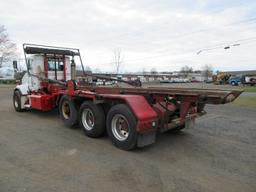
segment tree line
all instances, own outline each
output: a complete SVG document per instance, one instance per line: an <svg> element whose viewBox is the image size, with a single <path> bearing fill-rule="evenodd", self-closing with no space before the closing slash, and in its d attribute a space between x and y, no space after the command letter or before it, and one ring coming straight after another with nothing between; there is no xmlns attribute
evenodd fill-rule
<svg viewBox="0 0 256 192"><path fill-rule="evenodd" d="M13 60L13 59L16 55L17 50L16 45L11 39L10 39L5 27L3 27L5 26L0 24L0 67L2 67L3 63L6 62Z"/></svg>

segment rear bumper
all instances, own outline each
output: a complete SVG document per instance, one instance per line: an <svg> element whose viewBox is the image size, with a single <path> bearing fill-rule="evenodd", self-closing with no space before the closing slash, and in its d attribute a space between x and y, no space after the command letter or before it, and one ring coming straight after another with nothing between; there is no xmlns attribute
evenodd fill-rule
<svg viewBox="0 0 256 192"><path fill-rule="evenodd" d="M160 127L158 127L158 129L156 127L154 128L144 130L144 132L139 132L137 140L137 146L139 147L143 147L151 144L155 142L157 131L159 129L160 133L173 129L180 126L184 126L185 124L185 128L193 128L195 123L195 118L199 117L205 114L206 114L206 112L203 112L199 113L187 115L185 119L178 118L174 120L170 123Z"/></svg>
<svg viewBox="0 0 256 192"><path fill-rule="evenodd" d="M203 112L187 115L184 119L180 118L175 119L170 122L171 123L165 124L161 127L159 129L160 133L166 132L166 131L182 126L186 125L184 126L187 128L192 128L194 127L195 119L198 117L200 117L206 114L206 113L204 110Z"/></svg>

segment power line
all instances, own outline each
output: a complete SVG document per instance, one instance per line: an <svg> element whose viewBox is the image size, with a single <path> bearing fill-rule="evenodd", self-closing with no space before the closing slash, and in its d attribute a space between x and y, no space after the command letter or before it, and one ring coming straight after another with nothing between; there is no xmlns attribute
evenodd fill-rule
<svg viewBox="0 0 256 192"><path fill-rule="evenodd" d="M222 48L222 46L234 43L243 41L254 40L254 37L253 39L249 38L245 39L242 39L230 42L228 42L220 43L211 47L202 47L204 48L190 50L183 54L183 55L187 53L194 52L199 52L201 49L201 53L202 51L211 50ZM166 56L171 56L170 53L166 53L166 50L165 52L157 55L146 57L136 59L128 60L125 62L129 62L142 61L148 59L156 58ZM226 26L230 26L239 24L247 22L254 21L256 20L256 17L251 17L253 18L249 18L249 19L236 22L231 23L226 25ZM103 63L100 65L109 65L115 63L113 62L109 62L107 63Z"/></svg>
<svg viewBox="0 0 256 192"><path fill-rule="evenodd" d="M152 49L147 48L145 49L140 49L137 51L141 52L145 52L150 50ZM170 39L166 40L161 40L165 42L166 45ZM178 37L179 36L171 38L172 39L177 39ZM167 51L164 52L168 52L168 51L168 47L167 49L164 50L167 50ZM145 45L144 43L143 45ZM256 18L255 19L256 21ZM238 22L237 21L237 23L238 23ZM154 42L153 41L153 43L154 43ZM149 44L149 43L148 42L148 44ZM133 48L133 50L134 50L134 49Z"/></svg>
<svg viewBox="0 0 256 192"><path fill-rule="evenodd" d="M175 35L173 35L168 37L167 36L168 40L173 39L175 39L187 36L194 34L205 32L213 30L216 30L216 27L211 27L207 28L203 28L198 30L191 31L186 33ZM143 30L137 30L137 31L125 33L115 36L113 36L110 38L99 39L94 41L89 42L89 43L102 42L115 39L118 37L127 36L133 35L140 32L143 32ZM218 26L221 27L228 27L242 24L250 22L252 22L256 21L256 17L252 17L250 18L236 22L228 23L224 25ZM153 31L156 31L162 29L160 28L155 28ZM166 26L166 23L163 25ZM160 40L163 41L167 41L165 40ZM152 32L152 30L150 31Z"/></svg>
<svg viewBox="0 0 256 192"><path fill-rule="evenodd" d="M199 33L206 32L214 30L216 30L216 27L208 27L210 28L206 28L193 31L190 32L177 35L172 35L168 40L172 39L176 38L175 39L187 36L192 35ZM220 27L229 27L239 25L246 23L252 23L254 24L256 20L256 17L252 17L247 19L235 22L229 23L228 23L224 25L219 26L218 30ZM161 54L153 56L136 59L130 60L127 61L135 61L147 59L152 58L159 57L167 55L169 56L169 54L168 54L164 53L166 54ZM126 36L138 33L142 31L143 30L139 30L131 32L122 34L118 36L113 36L113 38L124 36ZM205 49L214 49L221 48L221 45L218 46L220 47L208 48L202 48ZM107 41L107 38L103 38L105 39L99 39L98 41ZM109 62L111 63L104 63L107 64L113 64L113 62ZM162 40L160 41L157 42L165 41L166 43L166 40ZM198 48L197 50L193 50L194 52L198 51ZM97 39L96 41L91 41L93 42L97 42ZM155 29L158 30L160 29ZM234 40L233 42L235 42ZM148 42L147 43L148 45Z"/></svg>
<svg viewBox="0 0 256 192"><path fill-rule="evenodd" d="M200 49L198 49L197 54L198 54L204 51L214 50L215 49L224 48L224 49L228 47L229 46L239 46L240 44L240 42L244 42L249 41L248 43L249 43L256 40L256 37L251 37L253 38L239 39L241 40L231 41L229 42L216 44L215 46L208 47ZM226 47L223 47L224 46Z"/></svg>
<svg viewBox="0 0 256 192"><path fill-rule="evenodd" d="M123 33L118 35L115 35L109 38L104 37L104 38L97 39L93 41L89 42L90 43L101 42L115 39L119 37L128 36L133 35L137 33L143 32L143 28L142 30L140 29L141 30L136 30L132 32ZM215 14L222 11L226 9L226 7L221 7L216 9L212 12ZM233 8L244 4L246 3L243 1L233 6ZM170 24L170 22L166 22L161 25L164 27L168 24ZM160 29L161 28L156 28L152 31L156 31ZM210 13L213 11L209 11L211 12L207 12L204 14ZM255 20L256 18L256 17L254 18L252 19ZM250 20L249 18L248 22ZM243 22L244 21L240 22L243 23ZM239 23L238 21L237 25ZM229 24L232 25L232 24L233 23ZM201 32L200 29L199 31Z"/></svg>
<svg viewBox="0 0 256 192"><path fill-rule="evenodd" d="M228 42L224 43L220 43L213 46L210 46L199 49L192 49L180 55L184 55L190 53L198 53L198 51L203 50L201 51L212 50L221 48L225 48L222 46L233 44L231 45L236 45L234 44L244 42L243 44L253 43L251 42L256 41L256 37L250 37L252 38L241 39ZM160 54L152 56L144 57L130 60L126 60L125 63L132 63L136 61L141 61L153 58L156 58L166 56L172 56L172 55L164 53L165 54ZM96 64L99 65L105 65L114 64L114 62L107 62L109 63ZM248 41L247 43L245 42Z"/></svg>
<svg viewBox="0 0 256 192"><path fill-rule="evenodd" d="M256 21L256 17L253 17L248 19L236 22L235 22L220 26L217 28L215 27L214 29L213 27L200 29L198 30L187 32L186 32L182 34L173 35L168 37L168 36L164 39L156 41L151 41L150 43L146 40L144 40L144 44L143 42L140 43L143 43L143 45L148 44L158 43L163 42L167 43L171 41L169 40L176 39L174 40L181 38L193 35L200 33L213 31L217 30L221 27L222 28L229 27L242 24L245 23L252 22L252 21ZM255 22L253 22L254 25Z"/></svg>
<svg viewBox="0 0 256 192"><path fill-rule="evenodd" d="M167 40L162 40L157 42L165 41L166 45L171 39L175 39L187 36L192 35L199 33L215 30L213 29L217 30L214 28L204 28L206 29L202 29L189 32L184 34L173 36ZM229 27L242 24L244 23L253 22L253 24L255 23L256 19L256 17L250 17L252 18L248 18L248 19L235 22L229 23L225 25L220 26L222 27ZM144 42L143 45L147 44L151 44L155 42L153 42L149 43L147 40L145 44ZM147 51L150 49L143 49L141 50L140 48L140 52L143 51ZM168 47L164 48L167 49L168 49Z"/></svg>

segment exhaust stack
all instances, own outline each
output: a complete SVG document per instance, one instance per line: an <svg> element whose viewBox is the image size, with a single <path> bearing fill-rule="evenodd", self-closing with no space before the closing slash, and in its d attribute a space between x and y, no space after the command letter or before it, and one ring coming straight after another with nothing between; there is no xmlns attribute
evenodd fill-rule
<svg viewBox="0 0 256 192"><path fill-rule="evenodd" d="M76 65L74 61L74 57L72 57L71 64L71 80L75 80L76 78Z"/></svg>

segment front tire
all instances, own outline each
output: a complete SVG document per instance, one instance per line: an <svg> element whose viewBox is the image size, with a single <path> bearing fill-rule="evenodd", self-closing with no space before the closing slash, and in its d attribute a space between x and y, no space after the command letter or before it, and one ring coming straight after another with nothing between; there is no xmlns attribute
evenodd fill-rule
<svg viewBox="0 0 256 192"><path fill-rule="evenodd" d="M135 148L136 147L138 134L136 130L136 126L137 122L135 117L127 105L123 104L118 104L114 106L113 106L108 113L107 118L107 132L109 137L115 146L124 150L131 150Z"/></svg>
<svg viewBox="0 0 256 192"><path fill-rule="evenodd" d="M233 86L236 86L236 83L235 82L231 82L232 87Z"/></svg>
<svg viewBox="0 0 256 192"><path fill-rule="evenodd" d="M78 113L74 100L69 99L69 97L67 96L62 96L62 97L59 103L59 111L61 118L66 126L69 127L73 127L76 123L77 125Z"/></svg>
<svg viewBox="0 0 256 192"><path fill-rule="evenodd" d="M14 109L18 112L23 112L24 110L23 108L22 110L21 103L21 94L19 90L15 90L13 94L13 103Z"/></svg>
<svg viewBox="0 0 256 192"><path fill-rule="evenodd" d="M94 104L90 101L85 101L81 106L79 112L79 122L80 126L83 130L85 134L86 135L90 137L95 138L99 137L103 135L105 131L105 114L103 109L100 105Z"/></svg>

